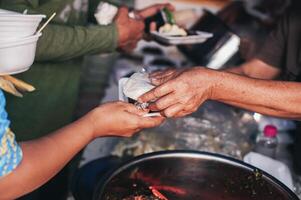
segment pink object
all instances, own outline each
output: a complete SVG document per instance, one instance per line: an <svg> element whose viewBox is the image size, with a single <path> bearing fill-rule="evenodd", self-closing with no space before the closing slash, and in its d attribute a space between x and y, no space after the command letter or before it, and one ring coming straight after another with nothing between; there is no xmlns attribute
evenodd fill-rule
<svg viewBox="0 0 301 200"><path fill-rule="evenodd" d="M271 138L276 137L278 132L277 128L273 125L266 125L264 129L264 135L265 137L269 137Z"/></svg>

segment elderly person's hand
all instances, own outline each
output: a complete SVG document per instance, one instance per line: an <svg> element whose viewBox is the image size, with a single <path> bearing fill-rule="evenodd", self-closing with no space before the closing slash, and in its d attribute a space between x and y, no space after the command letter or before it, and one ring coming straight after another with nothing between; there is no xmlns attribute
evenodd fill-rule
<svg viewBox="0 0 301 200"><path fill-rule="evenodd" d="M147 114L148 111L140 110L133 105L128 103L120 102L112 102L101 105L93 110L84 117L86 119L90 122L90 126L93 130L93 138L105 136L110 136L131 137L135 133L145 128L149 128L153 127L158 126L164 121L164 117L143 117L143 115Z"/></svg>
<svg viewBox="0 0 301 200"><path fill-rule="evenodd" d="M211 98L214 85L215 81L214 71L199 67L195 67L187 70L170 70L163 72L159 72L153 73L150 77L153 83L160 86L155 88L147 93L141 96L138 100L141 102L147 102L156 101L150 105L150 109L154 111L161 111L164 116L169 117L181 117L192 113L197 110L200 105L205 101Z"/></svg>

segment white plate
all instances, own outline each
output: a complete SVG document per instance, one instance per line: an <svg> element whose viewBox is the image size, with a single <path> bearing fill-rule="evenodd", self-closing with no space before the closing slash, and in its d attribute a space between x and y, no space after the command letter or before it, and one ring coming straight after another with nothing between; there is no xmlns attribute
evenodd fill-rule
<svg viewBox="0 0 301 200"><path fill-rule="evenodd" d="M160 33L156 31L152 31L151 34L155 39L156 40L165 44L172 45L177 45L192 44L196 44L203 43L213 36L213 34L211 33L204 32L200 31L196 31L197 35L181 36L172 36L161 34Z"/></svg>

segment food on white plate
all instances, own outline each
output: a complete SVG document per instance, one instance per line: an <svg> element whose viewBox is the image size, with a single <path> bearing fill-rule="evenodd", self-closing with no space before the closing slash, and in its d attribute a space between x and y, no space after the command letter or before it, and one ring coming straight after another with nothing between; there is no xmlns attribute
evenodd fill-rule
<svg viewBox="0 0 301 200"><path fill-rule="evenodd" d="M160 27L159 29L159 33L164 35L173 36L186 36L188 35L186 31L184 30L186 29L181 28L177 25L176 24L172 24L166 23L165 25Z"/></svg>
<svg viewBox="0 0 301 200"><path fill-rule="evenodd" d="M139 97L149 91L155 87L155 86L151 84L151 82L148 77L148 74L146 73L134 73L127 81L124 86L123 88L123 92L125 96L131 99L136 101Z"/></svg>

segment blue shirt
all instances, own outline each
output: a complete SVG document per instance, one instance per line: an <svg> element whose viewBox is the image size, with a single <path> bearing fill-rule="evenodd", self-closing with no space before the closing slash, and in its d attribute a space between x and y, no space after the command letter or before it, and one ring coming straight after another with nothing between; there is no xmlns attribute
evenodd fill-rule
<svg viewBox="0 0 301 200"><path fill-rule="evenodd" d="M6 101L3 93L1 89L0 92L0 178L6 175L14 170L20 163L22 159L22 152L20 147L17 143L15 139L15 135L11 132L9 128L10 122L8 119L8 116L6 111L5 108Z"/></svg>

